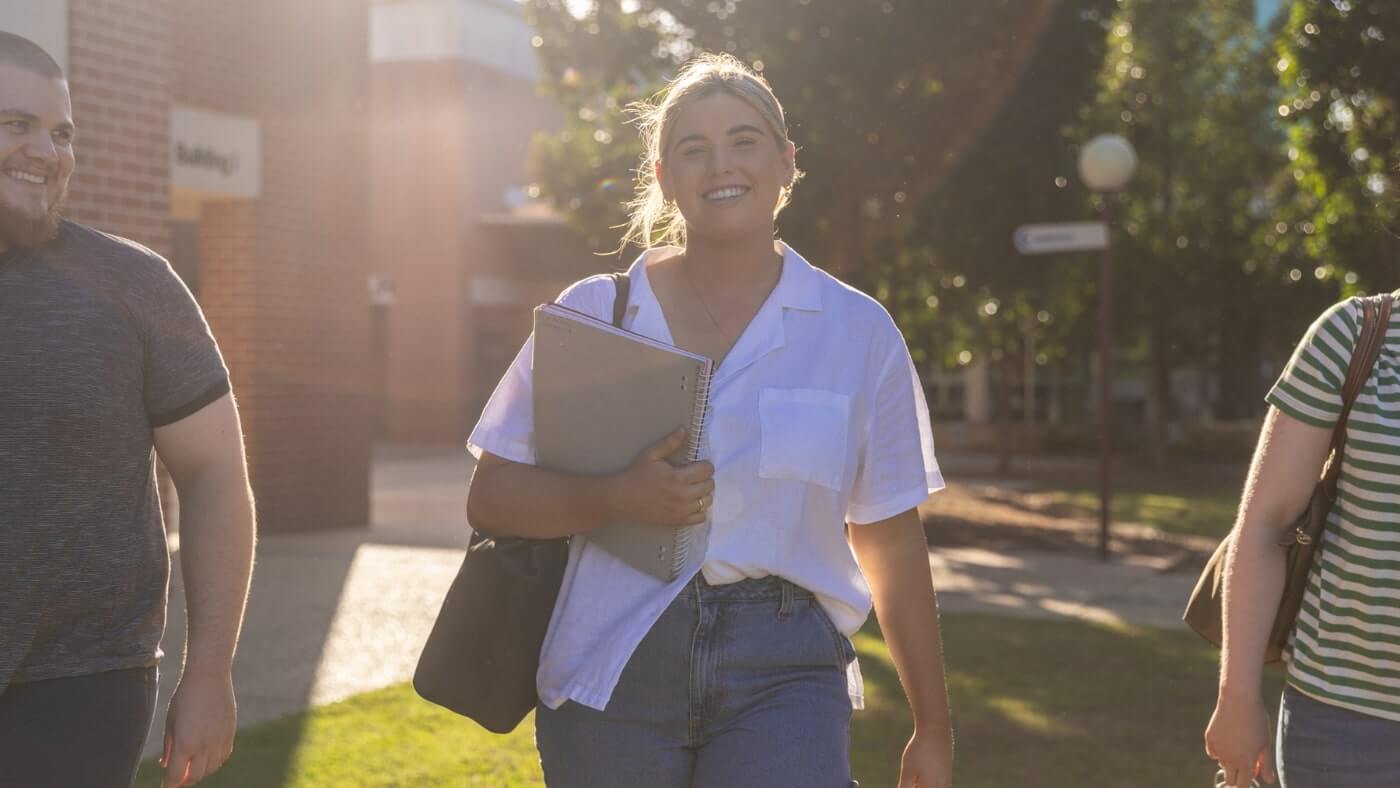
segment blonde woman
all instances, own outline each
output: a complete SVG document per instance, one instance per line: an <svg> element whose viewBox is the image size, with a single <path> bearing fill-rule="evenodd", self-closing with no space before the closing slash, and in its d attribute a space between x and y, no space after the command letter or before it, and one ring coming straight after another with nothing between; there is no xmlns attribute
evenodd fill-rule
<svg viewBox="0 0 1400 788"><path fill-rule="evenodd" d="M815 268L775 237L775 221L799 175L782 108L765 81L731 56L706 55L689 63L655 99L636 108L646 151L627 239L648 248L629 269L631 289L623 326L717 360L704 447L708 460L675 469L665 461L687 438L677 431L614 477L576 477L534 467L529 342L503 378L469 441L478 462L467 505L472 523L490 532L531 537L577 536L541 658L536 737L548 786L842 788L851 785L848 721L863 692L850 638L866 619L873 601L914 713L915 730L904 752L900 786L938 788L951 784L952 742L935 597L917 505L942 486L921 388L900 332L880 304ZM614 520L649 522L661 529L702 523L707 547L682 576L668 586L588 544L588 531ZM566 289L559 302L609 321L615 292L609 279L595 276Z"/></svg>

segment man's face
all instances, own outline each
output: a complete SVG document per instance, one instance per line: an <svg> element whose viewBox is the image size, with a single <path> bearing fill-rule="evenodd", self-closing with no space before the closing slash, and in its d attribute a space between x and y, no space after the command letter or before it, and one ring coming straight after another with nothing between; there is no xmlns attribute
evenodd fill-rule
<svg viewBox="0 0 1400 788"><path fill-rule="evenodd" d="M73 147L74 129L69 91L66 81L49 78L24 68L0 63L0 250L13 246L34 248L53 238L75 163Z"/></svg>

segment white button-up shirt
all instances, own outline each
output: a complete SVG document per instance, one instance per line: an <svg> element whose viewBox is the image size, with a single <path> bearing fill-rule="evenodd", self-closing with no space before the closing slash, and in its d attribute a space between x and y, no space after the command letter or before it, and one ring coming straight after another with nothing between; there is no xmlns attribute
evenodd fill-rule
<svg viewBox="0 0 1400 788"><path fill-rule="evenodd" d="M875 523L915 507L942 487L924 395L901 333L880 303L814 267L784 243L779 245L784 259L779 282L715 373L702 447L716 469L713 505L690 567L668 584L629 566L584 538L572 539L569 562L542 652L537 682L541 700L553 709L570 699L601 711L605 706L630 656L676 595L700 571L711 585L776 575L812 592L840 631L850 636L862 626L871 608L871 595L845 534L845 524ZM483 450L517 463L534 464L531 370L532 342L527 341L493 394L468 442L477 458ZM665 317L647 278L647 263L675 251L655 248L640 256L629 270L631 293L623 324L628 330L674 344ZM577 283L560 295L559 304L611 321L615 287L601 275ZM862 689L857 666L849 675L853 705L862 706Z"/></svg>

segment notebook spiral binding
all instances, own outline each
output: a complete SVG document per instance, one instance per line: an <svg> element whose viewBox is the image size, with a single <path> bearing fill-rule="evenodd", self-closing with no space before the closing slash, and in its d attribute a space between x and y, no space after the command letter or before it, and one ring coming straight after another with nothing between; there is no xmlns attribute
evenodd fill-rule
<svg viewBox="0 0 1400 788"><path fill-rule="evenodd" d="M689 428L689 435L686 455L688 463L700 460L702 437L708 411L712 370L706 370L697 377L695 397L695 408ZM689 528L679 540L672 557L672 575L677 575L685 568L693 539Z"/></svg>

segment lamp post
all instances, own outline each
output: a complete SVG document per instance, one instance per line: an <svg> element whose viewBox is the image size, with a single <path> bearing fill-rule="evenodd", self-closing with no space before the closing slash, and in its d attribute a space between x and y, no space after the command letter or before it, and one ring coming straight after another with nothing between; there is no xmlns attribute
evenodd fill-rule
<svg viewBox="0 0 1400 788"><path fill-rule="evenodd" d="M1111 347L1112 265L1111 240L1110 236L1104 245L1101 264L1099 293L1100 417L1100 555L1105 560L1109 558L1110 490L1111 386ZM1110 232L1113 220L1112 193L1119 191L1129 182L1137 166L1136 152L1129 141L1117 134L1102 134L1093 138L1081 149L1078 166L1081 179L1091 191L1101 196L1106 236Z"/></svg>

